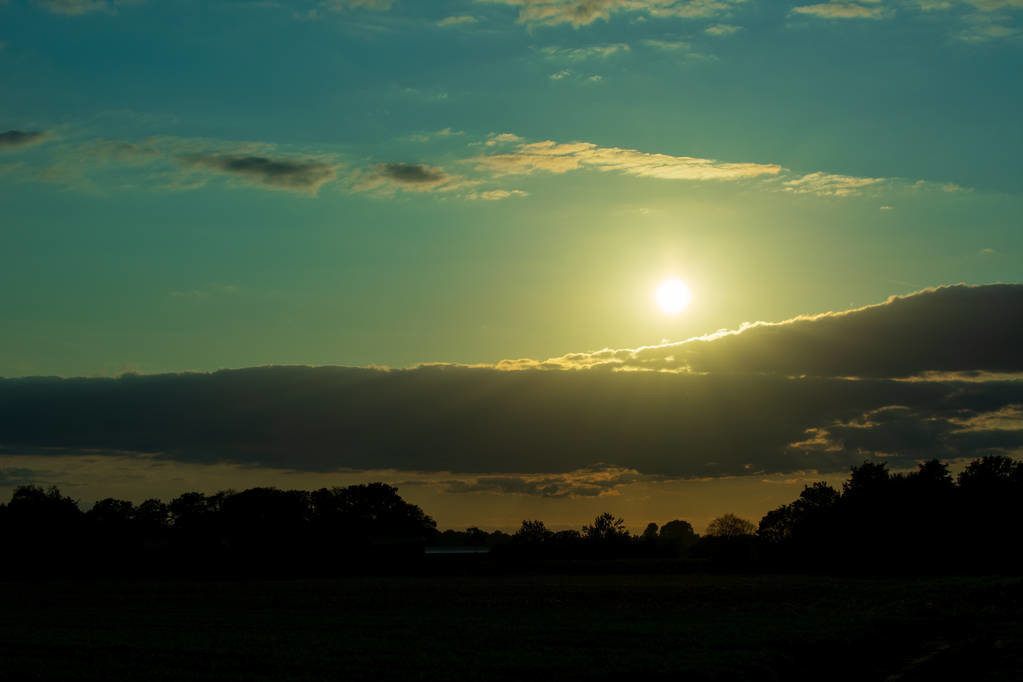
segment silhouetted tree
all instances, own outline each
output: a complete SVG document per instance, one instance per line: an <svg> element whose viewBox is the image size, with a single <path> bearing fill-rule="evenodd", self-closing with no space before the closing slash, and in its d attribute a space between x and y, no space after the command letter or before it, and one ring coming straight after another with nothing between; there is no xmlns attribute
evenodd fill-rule
<svg viewBox="0 0 1023 682"><path fill-rule="evenodd" d="M733 514L727 513L711 521L707 529L707 534L699 539L692 549L692 556L709 558L717 570L733 571L740 570L751 570L755 567L758 555L757 538L754 534L756 528L750 521L740 518Z"/></svg>
<svg viewBox="0 0 1023 682"><path fill-rule="evenodd" d="M1020 478L1021 464L1007 457L1001 456L986 456L981 459L970 462L958 476L958 484L960 488L969 493L977 493L981 495L1001 495Z"/></svg>
<svg viewBox="0 0 1023 682"><path fill-rule="evenodd" d="M468 528L465 532L464 544L467 546L481 547L487 545L488 534L480 528L474 526Z"/></svg>
<svg viewBox="0 0 1023 682"><path fill-rule="evenodd" d="M169 527L170 521L170 511L168 506L158 499L152 498L144 501L135 508L135 517L136 521L141 527L144 533L152 533L164 530Z"/></svg>
<svg viewBox="0 0 1023 682"><path fill-rule="evenodd" d="M585 539L593 542L606 543L618 542L629 537L629 533L625 528L625 523L623 519L614 517L611 513L605 512L596 517L591 525L583 526L582 535Z"/></svg>
<svg viewBox="0 0 1023 682"><path fill-rule="evenodd" d="M865 498L875 497L882 494L889 479L889 474L886 463L877 463L864 461L859 467L852 467L850 478L843 485L843 496L848 499Z"/></svg>
<svg viewBox="0 0 1023 682"><path fill-rule="evenodd" d="M679 519L675 519L664 524L659 531L658 544L664 554L671 556L683 556L697 543L698 537L690 523Z"/></svg>
<svg viewBox="0 0 1023 682"><path fill-rule="evenodd" d="M539 520L523 520L519 529L513 536L513 541L518 544L529 545L539 545L546 542L553 534L547 529L543 521Z"/></svg>
<svg viewBox="0 0 1023 682"><path fill-rule="evenodd" d="M660 538L667 541L672 541L681 542L684 544L691 544L696 541L697 536L691 524L686 521L677 519L665 523L660 529Z"/></svg>
<svg viewBox="0 0 1023 682"><path fill-rule="evenodd" d="M732 537L753 535L756 530L756 526L751 522L741 518L731 513L727 513L709 522L707 530L707 534L715 537Z"/></svg>
<svg viewBox="0 0 1023 682"><path fill-rule="evenodd" d="M61 573L73 573L76 569L74 559L81 554L80 549L85 540L85 516L72 498L62 495L56 486L45 489L35 485L27 485L16 488L6 509L2 534L4 538L5 555L12 571L41 575Z"/></svg>

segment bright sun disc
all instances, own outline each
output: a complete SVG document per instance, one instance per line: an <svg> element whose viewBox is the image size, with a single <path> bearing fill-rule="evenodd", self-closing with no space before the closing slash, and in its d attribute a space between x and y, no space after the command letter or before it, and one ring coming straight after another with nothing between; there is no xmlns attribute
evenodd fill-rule
<svg viewBox="0 0 1023 682"><path fill-rule="evenodd" d="M691 293L689 288L681 281L677 279L668 279L661 283L656 292L656 298L658 306L667 314L677 314L686 308L691 303Z"/></svg>

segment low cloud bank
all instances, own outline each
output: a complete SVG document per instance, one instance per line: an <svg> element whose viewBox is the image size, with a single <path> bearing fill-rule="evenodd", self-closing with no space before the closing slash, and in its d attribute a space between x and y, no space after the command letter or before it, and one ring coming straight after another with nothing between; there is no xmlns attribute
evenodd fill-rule
<svg viewBox="0 0 1023 682"><path fill-rule="evenodd" d="M546 360L507 360L498 365L505 369L617 369L722 374L771 374L789 376L903 378L932 373L1015 373L1023 371L1023 284L1001 284L978 286L957 285L924 290L905 296L894 296L882 303L843 312L804 316L777 323L757 322L735 331L726 331L681 342L633 349L606 349L594 352L571 354Z"/></svg>
<svg viewBox="0 0 1023 682"><path fill-rule="evenodd" d="M639 476L708 477L799 471L837 472L870 457L884 457L896 467L929 457L952 458L1023 452L1023 380L903 379L929 372L1021 372L1023 285L933 289L865 308L751 327L669 347L579 355L520 371L441 365L402 370L332 367L265 367L200 374L130 375L115 379L24 378L0 380L0 453L156 453L159 457L198 463L228 462L305 471L392 470L478 474L450 478L452 492L506 491L552 497L598 495ZM548 371L567 366L625 369L685 369L681 371ZM588 363L577 358L628 359Z"/></svg>

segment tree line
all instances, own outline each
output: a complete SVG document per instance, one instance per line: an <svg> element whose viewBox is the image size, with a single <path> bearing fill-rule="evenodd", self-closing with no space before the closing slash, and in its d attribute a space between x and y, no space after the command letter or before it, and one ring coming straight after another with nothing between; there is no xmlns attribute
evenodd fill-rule
<svg viewBox="0 0 1023 682"><path fill-rule="evenodd" d="M111 498L98 501L86 512L56 487L45 489L32 485L16 488L8 505L0 505L0 533L7 550L0 571L17 574L96 574L100 575L261 573L278 574L338 573L368 562L391 562L422 553L423 543L436 532L436 523L421 508L402 499L393 487L380 482L308 491L259 488L208 495L189 491L167 503L152 498L137 505Z"/></svg>
<svg viewBox="0 0 1023 682"><path fill-rule="evenodd" d="M153 498L138 504L111 498L98 501L87 512L55 487L19 486L8 504L0 506L0 533L7 551L0 572L11 574L98 574L102 575L223 573L332 574L373 565L405 570L420 561L426 544L453 547L487 547L493 559L561 559L672 558L741 570L912 571L1019 570L1023 556L1023 463L1001 456L989 456L969 463L955 478L938 459L924 462L912 473L891 473L884 463L866 462L853 468L839 491L823 481L806 486L797 499L767 513L757 525L729 513L713 520L702 537L683 519L648 524L642 534L631 535L622 519L605 512L579 530L549 530L542 520L525 520L514 534L479 529L437 531L436 522L419 507L403 500L392 485L373 483L309 491L257 488L206 495L190 491L166 503Z"/></svg>

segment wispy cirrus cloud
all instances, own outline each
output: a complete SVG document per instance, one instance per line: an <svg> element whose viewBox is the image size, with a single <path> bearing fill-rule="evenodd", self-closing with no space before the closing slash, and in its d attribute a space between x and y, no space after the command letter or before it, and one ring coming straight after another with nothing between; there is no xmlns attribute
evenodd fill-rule
<svg viewBox="0 0 1023 682"><path fill-rule="evenodd" d="M495 493L555 498L574 498L619 495L619 488L650 478L631 468L593 466L559 475L509 475L454 479L442 482L446 493Z"/></svg>
<svg viewBox="0 0 1023 682"><path fill-rule="evenodd" d="M111 2L104 0L37 0L37 4L45 10L54 14L68 15L72 16L85 14L93 12L111 12L115 8L117 3Z"/></svg>
<svg viewBox="0 0 1023 682"><path fill-rule="evenodd" d="M729 24L719 23L708 26L704 29L704 33L714 36L726 36L733 35L743 30L742 26Z"/></svg>
<svg viewBox="0 0 1023 682"><path fill-rule="evenodd" d="M470 25L478 23L479 21L475 16L467 15L459 15L457 16L449 16L436 22L436 25L440 27L446 27Z"/></svg>
<svg viewBox="0 0 1023 682"><path fill-rule="evenodd" d="M393 0L322 0L322 6L326 9L337 11L343 11L353 9L386 10L390 10L393 4Z"/></svg>
<svg viewBox="0 0 1023 682"><path fill-rule="evenodd" d="M99 138L68 142L50 148L50 162L19 168L22 179L46 182L89 193L102 193L109 189L146 187L179 190L195 189L203 186L213 176L232 177L246 184L314 196L322 186L337 179L340 165L330 158L299 153L282 153L275 145L261 142L234 142L210 139L161 136L132 141Z"/></svg>
<svg viewBox="0 0 1023 682"><path fill-rule="evenodd" d="M857 2L841 0L843 1L829 2L799 6L792 9L793 14L805 15L828 19L880 19L889 16L889 10L878 0L861 0Z"/></svg>
<svg viewBox="0 0 1023 682"><path fill-rule="evenodd" d="M527 175L539 172L560 174L578 170L592 170L604 172L620 172L630 176L675 180L735 180L777 175L782 169L778 164L746 163L731 163L702 158L674 156L613 147L603 147L587 142L560 143L549 140L522 144L510 153L486 155L471 159L480 170L499 175Z"/></svg>
<svg viewBox="0 0 1023 682"><path fill-rule="evenodd" d="M798 194L815 194L821 196L852 196L860 193L864 188L884 182L885 178L875 178L851 176L821 172L814 172L783 182L786 191Z"/></svg>
<svg viewBox="0 0 1023 682"><path fill-rule="evenodd" d="M953 37L962 41L979 43L1012 38L1021 33L1014 23L1014 11L1023 9L1023 0L833 0L828 2L800 5L791 10L792 15L834 20L849 19L891 19L899 13L915 12L932 13L944 12L953 14L952 25L962 26L959 30L953 33Z"/></svg>
<svg viewBox="0 0 1023 682"><path fill-rule="evenodd" d="M573 61L579 61L594 58L605 59L614 55L624 54L630 52L630 46L625 43L596 45L574 48L568 48L552 46L541 48L539 52L549 59Z"/></svg>
<svg viewBox="0 0 1023 682"><path fill-rule="evenodd" d="M646 46L667 51L682 51L691 49L691 45L690 42L673 40L673 41L657 39L645 39L643 42Z"/></svg>
<svg viewBox="0 0 1023 682"><path fill-rule="evenodd" d="M523 197L528 196L527 192L520 190L511 190L497 189L478 192L471 192L466 195L465 198L473 200L496 201L516 197Z"/></svg>
<svg viewBox="0 0 1023 682"><path fill-rule="evenodd" d="M629 13L652 17L704 18L726 14L738 6L744 4L745 0L476 0L480 2L509 5L519 8L519 22L531 24L554 25L567 23L577 27L588 25L598 20L609 21L614 14Z"/></svg>
<svg viewBox="0 0 1023 682"><path fill-rule="evenodd" d="M968 15L963 18L963 28L955 37L962 41L973 43L985 43L1000 40L1010 39L1020 35L1020 29L1014 24L1011 15L989 11L980 11Z"/></svg>
<svg viewBox="0 0 1023 682"><path fill-rule="evenodd" d="M774 162L736 162L602 146L589 142L530 141L509 132L474 138L461 131L445 128L431 133L418 133L394 139L402 143L428 143L440 158L432 163L348 158L322 150L294 150L263 142L240 142L165 136L131 140L90 139L49 146L50 163L38 159L3 167L9 177L61 185L67 188L101 194L112 188L135 189L142 187L180 191L203 187L216 178L232 178L245 185L315 196L325 186L338 180L346 190L386 196L398 192L439 193L471 200L493 200L526 196L526 189L506 186L506 177L588 171L670 181L759 181L763 190L831 197L851 197L866 193L867 189L941 189L945 191L964 191L959 185L874 177L863 177L818 171L798 175ZM8 132L0 135L0 148L16 149L47 139L44 133ZM552 78L568 77L577 81L598 82L601 77L559 71ZM477 151L475 156L460 156L454 146Z"/></svg>

